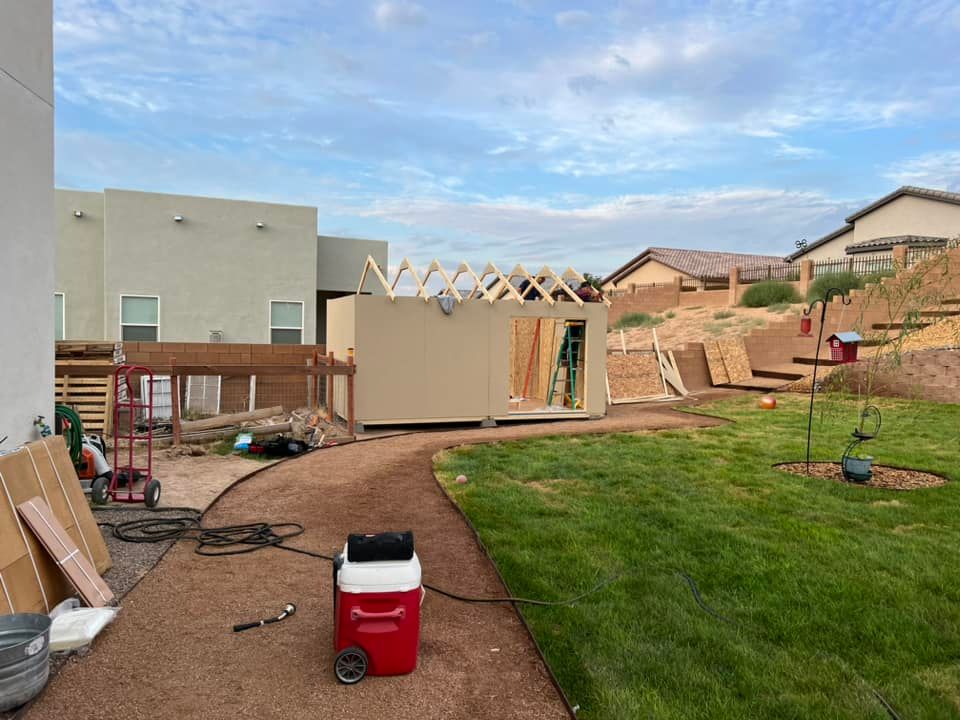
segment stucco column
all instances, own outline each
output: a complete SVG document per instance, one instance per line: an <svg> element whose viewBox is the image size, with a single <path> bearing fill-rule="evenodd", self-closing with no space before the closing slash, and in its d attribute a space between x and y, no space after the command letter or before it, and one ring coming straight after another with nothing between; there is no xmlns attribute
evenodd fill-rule
<svg viewBox="0 0 960 720"><path fill-rule="evenodd" d="M729 285L728 306L737 306L737 289L739 282L740 268L736 266L730 268L729 275Z"/></svg>
<svg viewBox="0 0 960 720"><path fill-rule="evenodd" d="M814 265L812 261L808 259L803 259L800 264L799 283L799 291L802 296L805 297L813 280L813 273Z"/></svg>

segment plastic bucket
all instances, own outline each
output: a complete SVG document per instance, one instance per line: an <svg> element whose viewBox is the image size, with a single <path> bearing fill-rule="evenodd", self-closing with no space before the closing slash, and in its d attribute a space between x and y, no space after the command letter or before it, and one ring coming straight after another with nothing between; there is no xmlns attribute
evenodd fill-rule
<svg viewBox="0 0 960 720"><path fill-rule="evenodd" d="M0 617L0 711L6 711L24 704L33 698L44 688L49 676L49 633L51 621L47 615L20 613Z"/></svg>

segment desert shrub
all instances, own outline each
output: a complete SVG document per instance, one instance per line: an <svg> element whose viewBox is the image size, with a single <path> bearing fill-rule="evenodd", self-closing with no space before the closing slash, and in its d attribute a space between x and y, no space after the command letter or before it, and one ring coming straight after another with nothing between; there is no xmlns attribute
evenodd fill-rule
<svg viewBox="0 0 960 720"><path fill-rule="evenodd" d="M841 290L846 294L853 289L860 289L864 287L864 279L851 272L838 272L823 275L815 279L809 288L807 295L808 302L823 298L826 291L832 288L837 288Z"/></svg>
<svg viewBox="0 0 960 720"><path fill-rule="evenodd" d="M640 327L654 327L658 326L664 322L664 317L657 315L651 315L645 312L630 312L623 315L615 324L615 329L622 329Z"/></svg>
<svg viewBox="0 0 960 720"><path fill-rule="evenodd" d="M665 318L670 319L674 318L676 317L676 313L674 311L670 310L665 313Z"/></svg>
<svg viewBox="0 0 960 720"><path fill-rule="evenodd" d="M727 309L716 311L713 315L714 320L720 320L733 317L736 315L735 311Z"/></svg>
<svg viewBox="0 0 960 720"><path fill-rule="evenodd" d="M771 280L759 282L751 285L744 294L740 302L741 306L754 308L765 307L782 303L797 303L803 300L791 284L784 282Z"/></svg>

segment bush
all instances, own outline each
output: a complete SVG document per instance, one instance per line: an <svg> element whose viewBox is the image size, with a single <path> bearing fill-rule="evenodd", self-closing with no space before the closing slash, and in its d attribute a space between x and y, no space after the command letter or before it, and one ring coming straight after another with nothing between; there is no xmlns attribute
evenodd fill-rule
<svg viewBox="0 0 960 720"><path fill-rule="evenodd" d="M811 302L818 299L822 299L827 290L831 288L838 288L846 294L853 289L861 289L864 285L864 279L851 272L839 272L824 275L817 278L810 286L807 295L807 299Z"/></svg>
<svg viewBox="0 0 960 720"><path fill-rule="evenodd" d="M674 311L670 310L665 313L665 318L670 319L672 319L676 317L676 313Z"/></svg>
<svg viewBox="0 0 960 720"><path fill-rule="evenodd" d="M657 315L651 315L645 312L630 312L623 315L614 325L615 329L622 329L638 327L656 327L664 322L664 318Z"/></svg>
<svg viewBox="0 0 960 720"><path fill-rule="evenodd" d="M737 314L734 311L728 309L716 311L713 315L714 320L720 320L733 317Z"/></svg>
<svg viewBox="0 0 960 720"><path fill-rule="evenodd" d="M799 294L791 284L779 281L763 281L751 285L744 294L740 302L741 306L754 308L765 307L782 303L800 303L802 299Z"/></svg>

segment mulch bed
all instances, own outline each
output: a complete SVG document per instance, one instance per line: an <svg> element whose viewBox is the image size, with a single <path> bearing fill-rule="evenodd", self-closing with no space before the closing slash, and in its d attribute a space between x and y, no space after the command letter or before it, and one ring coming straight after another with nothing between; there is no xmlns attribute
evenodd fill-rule
<svg viewBox="0 0 960 720"><path fill-rule="evenodd" d="M878 465L872 467L873 475L870 481L864 482L849 481L844 478L840 463L817 462L810 464L810 476L841 482L848 484L878 489L906 491L940 486L947 483L947 479L941 476L922 471ZM774 465L775 469L803 476L808 476L806 462L797 462Z"/></svg>

